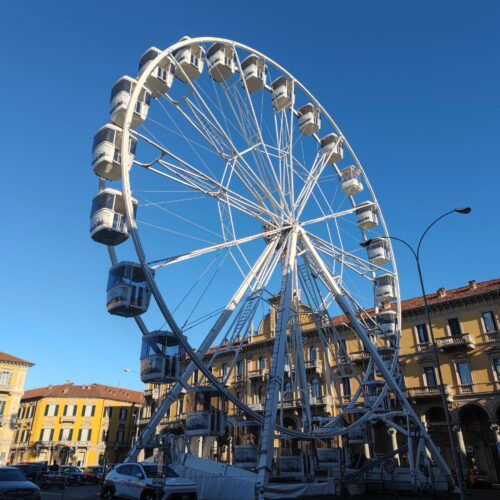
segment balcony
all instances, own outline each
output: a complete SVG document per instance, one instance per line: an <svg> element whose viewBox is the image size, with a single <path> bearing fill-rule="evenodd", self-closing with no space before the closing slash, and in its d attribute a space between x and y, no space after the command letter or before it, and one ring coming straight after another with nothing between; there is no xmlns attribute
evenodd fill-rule
<svg viewBox="0 0 500 500"><path fill-rule="evenodd" d="M283 401L283 408L291 408L300 407L301 403L299 399L287 398L286 397Z"/></svg>
<svg viewBox="0 0 500 500"><path fill-rule="evenodd" d="M146 389L144 392L145 399L149 397L154 399L158 399L159 397L159 389L157 388L153 388L155 389Z"/></svg>
<svg viewBox="0 0 500 500"><path fill-rule="evenodd" d="M475 384L461 384L463 385L459 385L455 386L455 390L456 394L463 395L465 395L472 394L476 392Z"/></svg>
<svg viewBox="0 0 500 500"><path fill-rule="evenodd" d="M262 368L264 369L250 370L248 373L248 378L251 379L263 380L264 379L269 375L269 369L267 368Z"/></svg>
<svg viewBox="0 0 500 500"><path fill-rule="evenodd" d="M264 408L262 403L252 403L247 406L252 410L257 411L263 411Z"/></svg>
<svg viewBox="0 0 500 500"><path fill-rule="evenodd" d="M430 342L426 342L424 343L420 343L415 346L417 352L424 352L428 351L431 347L431 346Z"/></svg>
<svg viewBox="0 0 500 500"><path fill-rule="evenodd" d="M441 395L439 386L423 386L425 387L410 388L406 388L406 392L409 397L417 399L419 398L440 397ZM449 387L445 385L444 387L444 391L446 395L448 401L453 400L450 394Z"/></svg>
<svg viewBox="0 0 500 500"><path fill-rule="evenodd" d="M349 354L350 359L355 362L361 362L369 359L369 354L365 351L357 351Z"/></svg>
<svg viewBox="0 0 500 500"><path fill-rule="evenodd" d="M305 362L305 366L306 370L310 370L314 372L320 374L323 370L323 364L322 360L306 360Z"/></svg>
<svg viewBox="0 0 500 500"><path fill-rule="evenodd" d="M461 335L454 335L436 339L436 344L439 349L443 351L450 351L456 349L472 349L475 347L470 334L463 334Z"/></svg>
<svg viewBox="0 0 500 500"><path fill-rule="evenodd" d="M328 395L323 395L325 396L311 396L310 398L310 402L311 406L321 406L328 405L332 404L332 396Z"/></svg>
<svg viewBox="0 0 500 500"><path fill-rule="evenodd" d="M77 417L76 416L67 416L64 415L60 417L60 423L72 423L76 422Z"/></svg>
<svg viewBox="0 0 500 500"><path fill-rule="evenodd" d="M488 332L483 335L485 343L486 342L495 342L500 341L500 331L496 331L492 332Z"/></svg>

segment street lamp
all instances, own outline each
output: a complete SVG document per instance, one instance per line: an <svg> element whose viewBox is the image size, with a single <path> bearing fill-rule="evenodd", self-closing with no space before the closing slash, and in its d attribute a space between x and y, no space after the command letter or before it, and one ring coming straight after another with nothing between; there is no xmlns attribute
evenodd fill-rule
<svg viewBox="0 0 500 500"><path fill-rule="evenodd" d="M438 350L436 344L430 316L430 311L425 290L420 261L420 250L422 242L431 227L444 217L453 213L464 214L468 214L473 210L469 207L461 207L449 211L434 220L424 231L419 239L416 251L409 243L397 237L391 236L382 236L382 238L395 240L401 242L409 248L415 258L424 302L424 307L431 340L432 347L438 375L439 390L441 395L452 453L454 465L457 472L460 492L460 499L465 500L463 471L451 425L451 417L448 406L442 375L441 367ZM369 239L359 244L365 248L369 246L373 240Z"/></svg>

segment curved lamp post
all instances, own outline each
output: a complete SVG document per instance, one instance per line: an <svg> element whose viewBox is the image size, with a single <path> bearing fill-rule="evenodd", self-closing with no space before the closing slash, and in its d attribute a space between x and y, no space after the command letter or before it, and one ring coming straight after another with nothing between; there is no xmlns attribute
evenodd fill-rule
<svg viewBox="0 0 500 500"><path fill-rule="evenodd" d="M431 321L430 312L425 289L424 284L420 261L420 252L422 241L430 229L440 220L453 213L463 214L467 214L471 212L471 207L464 207L451 210L438 217L425 229L420 238L416 250L406 241L397 237L391 236L384 236L380 238L388 239L387 238L401 242L409 248L415 259L417 267L424 304L425 313L430 335L431 341L438 377L439 390L441 395L452 453L455 470L457 471L461 500L465 500L464 480L461 460L458 454L456 443L451 424L451 417L448 406L439 357ZM368 247L373 240L369 239L359 244L363 247Z"/></svg>

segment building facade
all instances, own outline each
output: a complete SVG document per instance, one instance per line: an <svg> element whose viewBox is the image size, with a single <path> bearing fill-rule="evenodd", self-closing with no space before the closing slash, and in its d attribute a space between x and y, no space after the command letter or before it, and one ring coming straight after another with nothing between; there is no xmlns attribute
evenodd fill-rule
<svg viewBox="0 0 500 500"><path fill-rule="evenodd" d="M500 279L477 283L473 280L466 286L450 290L441 289L427 296L430 305L433 328L440 357L440 364L453 422L453 430L458 444L464 473L473 468L487 471L493 481L500 481L500 338L499 327L500 305ZM454 465L437 380L436 367L431 348L430 332L425 320L423 297L402 301L402 323L399 361L407 394L452 469ZM270 365L277 309L271 307L255 333L243 341L237 363L230 376L226 378L232 359L232 352L217 357L212 367L212 373L227 384L238 397L256 411L262 411L265 403L267 381ZM310 390L311 414L315 417L336 415L340 397L348 400L358 387L355 377L336 377L330 383L335 384L335 391L328 391L326 363L333 365L333 359L324 353L314 326L306 318L303 323L304 355ZM254 444L256 435L245 431L244 435L232 437L232 443L227 443L227 436L197 439L191 447L192 452L204 456L231 461L231 450L236 445ZM172 406L168 415L161 423L160 433L167 429L177 428L181 431L186 429L186 418L197 405L191 393L184 393ZM361 366L368 358L343 316L333 320L342 337L343 346L352 362ZM389 429L374 429L375 439L362 448L367 457L377 457L398 446L396 434ZM168 386L149 385L145 393L145 403L139 419L139 428L147 423L165 395ZM294 428L299 425L298 395L287 391L285 378L283 425ZM239 412L231 403L223 403L215 398L209 403L232 416ZM194 385L200 385L200 375L196 371L190 382ZM147 455L153 452L147 449L143 452Z"/></svg>
<svg viewBox="0 0 500 500"><path fill-rule="evenodd" d="M17 415L20 403L21 397L24 391L24 387L27 370L34 364L6 353L0 352L0 466L5 465L8 459L11 444L15 431L17 423Z"/></svg>
<svg viewBox="0 0 500 500"><path fill-rule="evenodd" d="M13 438L10 456L10 463L37 461L57 462L59 464L84 466L99 465L103 463L116 463L124 459L135 434L135 427L138 413L143 402L143 393L126 389L97 384L81 385L67 383L27 391L23 394L17 417L17 425Z"/></svg>

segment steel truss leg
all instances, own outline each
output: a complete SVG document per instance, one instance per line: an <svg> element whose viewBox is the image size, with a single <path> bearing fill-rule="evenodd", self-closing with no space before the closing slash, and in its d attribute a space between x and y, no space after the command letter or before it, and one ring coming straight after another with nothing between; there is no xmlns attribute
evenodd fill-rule
<svg viewBox="0 0 500 500"><path fill-rule="evenodd" d="M316 267L324 283L335 298L337 303L348 319L352 327L362 342L365 350L368 351L375 364L382 374L391 389L393 390L404 409L411 418L415 426L419 428L420 433L426 443L427 447L436 461L441 471L445 477L449 485L454 485L454 481L450 470L442 456L427 432L419 417L407 399L405 394L398 383L389 370L377 351L376 347L371 343L368 335L364 327L357 318L356 313L350 301L343 293L330 272L317 252L304 230L300 229L300 239Z"/></svg>
<svg viewBox="0 0 500 500"><path fill-rule="evenodd" d="M272 253L275 246L269 243L257 261L254 266L218 318L204 340L197 352L197 356L202 359L215 340L222 329L225 325L243 297L251 284L255 279L265 263ZM151 418L142 431L138 440L131 448L124 462L136 460L140 445L147 442L154 434L159 423L167 412L172 404L177 398L195 370L197 365L191 360L179 380L168 393L166 398L162 402L155 413Z"/></svg>
<svg viewBox="0 0 500 500"><path fill-rule="evenodd" d="M287 237L286 252L283 256L282 275L282 281L280 295L280 301L277 316L275 338L272 356L264 415L264 423L262 429L258 455L258 465L257 470L258 474L259 496L263 499L264 489L269 479L274 451L275 430L276 424L279 394L283 387L283 379L286 345L287 326L290 314L294 272L297 247L297 230L294 226Z"/></svg>

